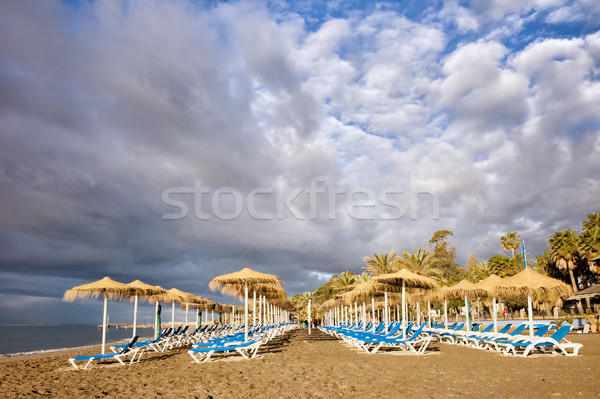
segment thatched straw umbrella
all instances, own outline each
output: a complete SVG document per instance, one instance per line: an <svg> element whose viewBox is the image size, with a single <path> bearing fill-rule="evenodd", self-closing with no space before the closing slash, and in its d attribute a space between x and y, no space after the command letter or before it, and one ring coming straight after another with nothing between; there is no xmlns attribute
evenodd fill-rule
<svg viewBox="0 0 600 399"><path fill-rule="evenodd" d="M209 283L209 287L213 290L219 290L224 293L228 292L229 287L236 286L240 286L244 287L245 312L244 341L248 340L248 288L260 284L270 284L284 286L278 277L272 275L254 271L248 268L245 268L237 272L216 277Z"/></svg>
<svg viewBox="0 0 600 399"><path fill-rule="evenodd" d="M530 331L530 336L533 336L533 320L532 297L537 300L546 301L569 297L573 292L570 286L561 281L541 274L530 268L526 268L514 276L505 279L503 286L496 287L495 292L498 295L527 296L528 306L528 316Z"/></svg>
<svg viewBox="0 0 600 399"><path fill-rule="evenodd" d="M253 293L253 324L256 324L256 296L259 295L259 324L262 324L262 314L261 310L266 304L266 299L272 300L276 299L287 298L287 295L285 291L281 286L273 284L252 284L251 286ZM222 292L232 296L236 296L241 299L244 298L245 292L245 285L230 285L223 288Z"/></svg>
<svg viewBox="0 0 600 399"><path fill-rule="evenodd" d="M154 295L148 297L148 301L156 304L156 329L155 334L157 337L160 332L161 327L159 311L160 307L159 302L171 302L172 306L172 313L171 328L174 328L174 324L175 302L183 304L187 302L193 302L195 297L194 295L181 291L175 288L172 289L167 290L163 293Z"/></svg>
<svg viewBox="0 0 600 399"><path fill-rule="evenodd" d="M493 321L494 327L494 331L496 334L498 330L497 325L497 302L496 304L497 295L496 295L498 288L504 286L506 279L500 277L494 274L493 274L475 284L476 286L485 290L489 292L489 294L493 299L492 305Z"/></svg>
<svg viewBox="0 0 600 399"><path fill-rule="evenodd" d="M358 302L362 302L364 308L367 301L370 299L371 301L372 319L375 320L375 299L384 298L384 309L387 315L387 293L399 291L397 286L386 284L371 279L369 280L355 285L353 289L346 293L342 294L341 298L346 305ZM375 323L373 323L373 332L375 329Z"/></svg>
<svg viewBox="0 0 600 399"><path fill-rule="evenodd" d="M461 280L459 283L446 289L440 290L440 297L445 299L450 298L464 298L466 311L466 315L467 331L471 331L471 326L472 320L470 320L470 316L469 299L486 296L490 294L489 291L472 283L467 280Z"/></svg>
<svg viewBox="0 0 600 399"><path fill-rule="evenodd" d="M209 298L196 296L197 300L194 302L189 303L181 304L181 309L186 311L186 325L188 321L187 312L190 307L196 309L196 327L201 327L201 314L203 310L206 311L205 316L205 321L208 325L208 311L212 311L212 324L214 324L214 316L215 310L221 305L214 301Z"/></svg>
<svg viewBox="0 0 600 399"><path fill-rule="evenodd" d="M417 274L405 269L402 269L394 273L375 276L370 280L390 285L401 286L402 288L402 299L403 337L406 338L406 330L407 326L406 313L406 287L412 288L433 289L437 289L439 286L433 279L423 276Z"/></svg>
<svg viewBox="0 0 600 399"><path fill-rule="evenodd" d="M137 326L138 297L145 299L153 295L161 294L167 292L163 288L147 284L139 280L135 280L126 285L135 289L134 304L135 302L134 309L133 332L133 336L136 336Z"/></svg>
<svg viewBox="0 0 600 399"><path fill-rule="evenodd" d="M77 286L69 290L64 293L63 300L71 302L77 299L85 300L88 299L95 299L103 295L104 300L102 330L102 354L105 354L107 322L107 303L108 299L115 300L113 299L121 300L125 297L135 295L135 289L125 284L115 281L108 277L105 277L100 280L87 284Z"/></svg>

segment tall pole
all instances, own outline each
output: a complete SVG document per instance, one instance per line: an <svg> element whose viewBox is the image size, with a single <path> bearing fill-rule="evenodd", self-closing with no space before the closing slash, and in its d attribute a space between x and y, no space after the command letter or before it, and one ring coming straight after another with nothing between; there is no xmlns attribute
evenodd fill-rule
<svg viewBox="0 0 600 399"><path fill-rule="evenodd" d="M189 307L189 303L186 302L186 307L185 320L185 324L187 327L188 323L188 315Z"/></svg>
<svg viewBox="0 0 600 399"><path fill-rule="evenodd" d="M161 328L161 309L158 300L155 304L155 338L158 338Z"/></svg>
<svg viewBox="0 0 600 399"><path fill-rule="evenodd" d="M259 310L258 314L259 320L259 325L263 326L262 325L262 295L259 295Z"/></svg>
<svg viewBox="0 0 600 399"><path fill-rule="evenodd" d="M492 310L493 314L494 332L495 333L497 333L497 310L496 297L493 297L493 304Z"/></svg>
<svg viewBox="0 0 600 399"><path fill-rule="evenodd" d="M428 300L427 310L428 312L428 327L431 328L431 315L430 304L430 300Z"/></svg>
<svg viewBox="0 0 600 399"><path fill-rule="evenodd" d="M136 334L137 328L137 322L138 304L138 295L136 294L135 298L134 311L133 329L133 333L132 336L133 338Z"/></svg>
<svg viewBox="0 0 600 399"><path fill-rule="evenodd" d="M308 332L310 336L311 334L311 299L309 299L308 304Z"/></svg>
<svg viewBox="0 0 600 399"><path fill-rule="evenodd" d="M447 328L448 322L447 305L447 299L444 299L444 327Z"/></svg>
<svg viewBox="0 0 600 399"><path fill-rule="evenodd" d="M385 330L386 334L388 333L389 329L388 310L388 298L387 291L385 291L384 294L384 314Z"/></svg>
<svg viewBox="0 0 600 399"><path fill-rule="evenodd" d="M372 331L374 334L375 330L375 307L374 298L372 295L371 299L372 305Z"/></svg>
<svg viewBox="0 0 600 399"><path fill-rule="evenodd" d="M466 322L467 332L470 332L471 330L470 322L471 324L470 318L470 314L469 316L470 311L469 306L469 302L466 295L465 294L464 301L465 299L466 317Z"/></svg>
<svg viewBox="0 0 600 399"><path fill-rule="evenodd" d="M253 326L257 325L256 324L256 290L253 290Z"/></svg>
<svg viewBox="0 0 600 399"><path fill-rule="evenodd" d="M402 283L402 298L403 310L402 315L403 335L403 339L406 339L407 333L406 313L405 306L405 299L406 301L405 294L405 282L403 278Z"/></svg>
<svg viewBox="0 0 600 399"><path fill-rule="evenodd" d="M175 308L174 301L172 301L172 317L171 326L174 330L174 318Z"/></svg>
<svg viewBox="0 0 600 399"><path fill-rule="evenodd" d="M245 303L244 324L244 341L248 341L248 323L249 319L248 310L248 284L246 280L245 285Z"/></svg>
<svg viewBox="0 0 600 399"><path fill-rule="evenodd" d="M102 354L105 354L106 337L107 323L107 298L105 293L104 296L103 317L102 339Z"/></svg>

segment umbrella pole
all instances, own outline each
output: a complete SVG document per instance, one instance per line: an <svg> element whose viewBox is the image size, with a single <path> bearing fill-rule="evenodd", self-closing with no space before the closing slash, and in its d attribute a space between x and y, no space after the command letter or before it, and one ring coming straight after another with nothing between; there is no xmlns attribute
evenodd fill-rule
<svg viewBox="0 0 600 399"><path fill-rule="evenodd" d="M430 300L428 300L427 308L428 312L428 326L430 329L431 325L431 315L430 304Z"/></svg>
<svg viewBox="0 0 600 399"><path fill-rule="evenodd" d="M107 298L105 293L104 295L103 315L103 319L102 340L102 354L105 354L106 337L107 323Z"/></svg>
<svg viewBox="0 0 600 399"><path fill-rule="evenodd" d="M357 301L355 301L355 307L354 305L355 313L355 320L358 326L359 321L358 316L358 308Z"/></svg>
<svg viewBox="0 0 600 399"><path fill-rule="evenodd" d="M387 291L385 291L384 294L384 314L385 328L386 334L388 333L389 329L388 330L389 323L388 316L387 318L388 312L388 300Z"/></svg>
<svg viewBox="0 0 600 399"><path fill-rule="evenodd" d="M133 328L133 332L132 336L133 338L136 334L137 326L137 321L138 303L138 295L136 294L134 302L134 313Z"/></svg>
<svg viewBox="0 0 600 399"><path fill-rule="evenodd" d="M188 320L189 307L189 303L186 303L186 307L185 320L185 324L187 327L188 323L189 319Z"/></svg>
<svg viewBox="0 0 600 399"><path fill-rule="evenodd" d="M418 300L416 304L417 318L417 326L421 325L420 324L420 305Z"/></svg>
<svg viewBox="0 0 600 399"><path fill-rule="evenodd" d="M375 308L374 297L371 297L372 305L372 323L373 321L372 329L373 334L375 331Z"/></svg>
<svg viewBox="0 0 600 399"><path fill-rule="evenodd" d="M465 294L464 301L465 299L466 317L466 326L467 332L469 332L471 331L470 326L469 307L469 303L466 295Z"/></svg>
<svg viewBox="0 0 600 399"><path fill-rule="evenodd" d="M497 312L496 305L497 307L496 301L496 297L493 297L493 301L492 306L493 304L492 310L493 314L494 332L495 333L497 333Z"/></svg>
<svg viewBox="0 0 600 399"><path fill-rule="evenodd" d="M308 305L308 332L310 336L311 334L311 301L309 298Z"/></svg>
<svg viewBox="0 0 600 399"><path fill-rule="evenodd" d="M214 323L215 321L215 317L214 317L215 315L214 308L211 313L211 323L212 325L216 324Z"/></svg>
<svg viewBox="0 0 600 399"><path fill-rule="evenodd" d="M263 326L262 325L262 295L259 295L259 307L258 311L259 325Z"/></svg>
<svg viewBox="0 0 600 399"><path fill-rule="evenodd" d="M447 299L444 299L444 327L447 328L448 322L447 305Z"/></svg>
<svg viewBox="0 0 600 399"><path fill-rule="evenodd" d="M199 308L197 308L196 317L196 327L200 327L201 325L202 310Z"/></svg>
<svg viewBox="0 0 600 399"><path fill-rule="evenodd" d="M244 323L245 326L244 331L244 341L248 341L248 285L246 280L245 285L245 304Z"/></svg>
<svg viewBox="0 0 600 399"><path fill-rule="evenodd" d="M532 301L530 292L528 292L528 311L529 323L529 327L530 337L533 337L534 334L533 317Z"/></svg>
<svg viewBox="0 0 600 399"><path fill-rule="evenodd" d="M160 332L160 323L159 319L160 315L159 303L158 300L155 304L155 339L159 336Z"/></svg>
<svg viewBox="0 0 600 399"><path fill-rule="evenodd" d="M256 324L256 290L253 290L253 326L257 325Z"/></svg>
<svg viewBox="0 0 600 399"><path fill-rule="evenodd" d="M406 339L407 329L406 321L405 294L405 282L403 278L402 283L402 302L403 312L402 317L403 335L403 339Z"/></svg>

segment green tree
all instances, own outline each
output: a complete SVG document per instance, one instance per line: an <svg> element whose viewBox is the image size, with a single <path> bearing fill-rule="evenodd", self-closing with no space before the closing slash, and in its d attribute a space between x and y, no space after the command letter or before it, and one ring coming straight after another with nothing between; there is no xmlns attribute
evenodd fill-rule
<svg viewBox="0 0 600 399"><path fill-rule="evenodd" d="M484 261L476 261L474 266L467 268L467 273L466 278L471 282L475 283L480 281L488 277L493 273L487 261L483 260Z"/></svg>
<svg viewBox="0 0 600 399"><path fill-rule="evenodd" d="M442 280L443 278L448 283L459 281L461 277L464 273L464 269L459 266L456 262L456 248L450 245L449 240L453 235L453 232L449 230L441 230L435 232L429 242L433 256L430 262L430 267L440 271Z"/></svg>
<svg viewBox="0 0 600 399"><path fill-rule="evenodd" d="M518 253L514 258L510 258L504 255L497 255L493 256L487 260L488 268L492 273L502 277L507 277L515 275L523 269L523 265L522 256Z"/></svg>
<svg viewBox="0 0 600 399"><path fill-rule="evenodd" d="M600 213L593 213L587 215L587 220L582 222L582 230L590 230L594 228L594 227L599 228L600 228Z"/></svg>
<svg viewBox="0 0 600 399"><path fill-rule="evenodd" d="M521 239L519 235L515 232L510 232L500 238L500 242L503 250L510 251L512 254L512 258L516 257L515 256L515 250L519 248Z"/></svg>
<svg viewBox="0 0 600 399"><path fill-rule="evenodd" d="M434 255L425 249L424 250L419 247L411 253L404 251L402 257L396 259L397 266L396 269L404 268L414 273L438 279L442 277L443 273L439 270L432 267L431 263L433 259Z"/></svg>
<svg viewBox="0 0 600 399"><path fill-rule="evenodd" d="M578 291L578 286L575 274L578 265L576 260L578 256L579 244L580 239L573 230L565 230L554 233L548 240L549 248L553 259L560 270L565 270L568 272L573 291ZM578 309L580 313L583 313L583 308L580 300L578 302Z"/></svg>
<svg viewBox="0 0 600 399"><path fill-rule="evenodd" d="M569 277L565 271L561 271L556 265L556 263L549 250L544 250L543 254L536 257L534 265L535 270L541 273L557 279L568 281Z"/></svg>
<svg viewBox="0 0 600 399"><path fill-rule="evenodd" d="M364 272L359 275L355 275L355 280L357 284L369 281L371 277L371 276L368 272Z"/></svg>
<svg viewBox="0 0 600 399"><path fill-rule="evenodd" d="M368 265L362 268L372 275L386 274L391 273L395 271L394 266L394 259L396 255L394 251L392 251L388 254L380 254L374 253L373 258L365 257L364 260Z"/></svg>
<svg viewBox="0 0 600 399"><path fill-rule="evenodd" d="M341 272L339 276L334 276L332 283L332 288L337 291L344 293L350 291L354 287L356 278L355 274L349 271Z"/></svg>

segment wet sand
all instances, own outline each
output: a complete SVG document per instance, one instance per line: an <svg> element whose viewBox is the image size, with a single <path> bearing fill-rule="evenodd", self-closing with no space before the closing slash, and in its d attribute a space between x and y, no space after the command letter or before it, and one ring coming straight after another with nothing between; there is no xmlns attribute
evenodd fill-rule
<svg viewBox="0 0 600 399"><path fill-rule="evenodd" d="M506 357L500 354L453 345L432 343L427 354L419 356L397 351L373 354L363 353L315 330L310 337L305 330L296 330L262 348L256 359L246 360L237 355L224 358L217 357L204 364L194 363L184 349L160 353L145 353L141 362L124 367L115 362L95 364L86 370L74 370L67 361L69 357L100 352L98 348L57 352L0 359L0 398L28 397L201 398L296 398L386 397L435 398L549 398L600 397L600 334L570 334L568 340L585 344L578 357L539 355L527 358Z"/></svg>

